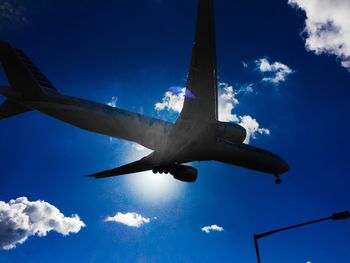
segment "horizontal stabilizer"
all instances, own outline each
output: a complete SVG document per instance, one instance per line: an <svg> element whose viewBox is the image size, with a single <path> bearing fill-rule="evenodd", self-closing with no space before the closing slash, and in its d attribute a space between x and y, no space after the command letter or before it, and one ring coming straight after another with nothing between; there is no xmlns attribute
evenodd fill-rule
<svg viewBox="0 0 350 263"><path fill-rule="evenodd" d="M18 49L14 49L14 50L17 55L17 56L31 75L41 89L45 88L47 89L56 90L56 89L53 85L48 79L40 70L31 60L22 50Z"/></svg>
<svg viewBox="0 0 350 263"><path fill-rule="evenodd" d="M3 104L0 105L0 120L8 118L16 115L30 111L32 110L10 100L6 100Z"/></svg>
<svg viewBox="0 0 350 263"><path fill-rule="evenodd" d="M0 62L3 66L6 76L9 82L12 89L16 91L21 93L24 97L28 99L33 98L39 98L45 96L47 92L53 92L57 93L56 89L53 85L24 52L18 49L12 47L11 45L4 41L0 41Z"/></svg>
<svg viewBox="0 0 350 263"><path fill-rule="evenodd" d="M104 171L90 175L87 175L87 177L93 177L97 179L128 174L142 172L146 171L151 170L156 166L152 160L151 159L152 155L153 157L153 152L152 154L139 160L125 165L114 169Z"/></svg>

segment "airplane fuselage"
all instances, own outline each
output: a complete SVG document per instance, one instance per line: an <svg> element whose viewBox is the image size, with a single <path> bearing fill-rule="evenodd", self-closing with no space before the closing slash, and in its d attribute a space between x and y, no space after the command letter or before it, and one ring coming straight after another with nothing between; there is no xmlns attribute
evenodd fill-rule
<svg viewBox="0 0 350 263"><path fill-rule="evenodd" d="M213 160L271 174L280 174L286 172L289 168L286 162L273 153L243 143L245 136L245 130L239 125L227 123L231 127L231 134L222 134L224 122L207 122L203 120L193 123L179 122L175 124L151 118L147 121L141 115L87 100L66 96L53 92L43 99L27 100L10 89L1 88L0 92L24 106L43 113L57 119L83 129L93 132L101 133L101 130L113 137L136 141L135 138L139 138L138 143L155 151L157 156L156 161L158 166L165 166L175 163L182 163ZM152 131L145 137L145 131ZM86 118L93 119L93 121L87 121ZM222 136L231 138L231 140L221 137ZM133 135L129 131L134 131Z"/></svg>
<svg viewBox="0 0 350 263"><path fill-rule="evenodd" d="M234 128L231 134L227 134L232 138L236 138L236 141L231 141L224 138L220 137L220 128L224 123L218 121L215 123L211 122L199 121L195 124L188 124L184 121L174 124L160 120L156 121L152 118L147 122L137 114L102 104L86 100L53 93L45 98L36 100L26 100L19 96L15 96L14 92L8 89L2 89L0 91L25 106L38 111L67 123L92 132L98 132L102 129L113 137L122 138L128 140L139 138L138 143L144 146L155 150L157 154L157 165L164 166L174 163L185 163L189 162L213 160L243 167L267 173L276 174L284 173L289 169L287 163L273 153L243 143L245 137L242 137L242 127L237 125L236 132L236 137ZM145 140L144 131L152 130L147 139ZM92 116L93 121L86 121L87 116L90 120ZM143 135L138 136L141 130ZM129 133L134 129L134 134ZM232 127L233 124L228 124Z"/></svg>

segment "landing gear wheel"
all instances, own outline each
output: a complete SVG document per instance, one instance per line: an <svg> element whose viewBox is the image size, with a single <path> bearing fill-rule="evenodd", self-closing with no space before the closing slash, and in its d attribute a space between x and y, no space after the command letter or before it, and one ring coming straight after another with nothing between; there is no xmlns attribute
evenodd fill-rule
<svg viewBox="0 0 350 263"><path fill-rule="evenodd" d="M275 180L276 185L277 184L280 184L282 181L279 177Z"/></svg>
<svg viewBox="0 0 350 263"><path fill-rule="evenodd" d="M275 174L274 176L276 177L275 183L278 184L280 184L282 181L279 174Z"/></svg>

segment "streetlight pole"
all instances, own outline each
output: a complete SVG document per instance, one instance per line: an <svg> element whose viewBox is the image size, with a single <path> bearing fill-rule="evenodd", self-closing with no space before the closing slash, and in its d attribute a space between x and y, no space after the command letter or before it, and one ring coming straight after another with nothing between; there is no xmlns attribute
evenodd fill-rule
<svg viewBox="0 0 350 263"><path fill-rule="evenodd" d="M258 239L271 235L275 233L292 229L299 227L305 226L307 225L316 223L328 220L342 220L349 219L350 217L350 211L345 211L343 212L335 213L332 215L328 217L323 218L310 221L299 224L294 225L278 229L266 232L259 234L254 234L254 239L256 254L258 263L261 263L261 261L258 243Z"/></svg>

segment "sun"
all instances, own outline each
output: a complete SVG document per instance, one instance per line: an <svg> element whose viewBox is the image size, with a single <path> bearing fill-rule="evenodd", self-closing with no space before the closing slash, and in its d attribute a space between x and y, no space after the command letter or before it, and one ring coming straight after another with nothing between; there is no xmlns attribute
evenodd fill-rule
<svg viewBox="0 0 350 263"><path fill-rule="evenodd" d="M171 175L167 174L154 174L150 171L137 174L134 176L129 176L127 184L135 197L143 201L150 202L168 202L177 198L180 197L185 183L175 180Z"/></svg>
<svg viewBox="0 0 350 263"><path fill-rule="evenodd" d="M168 202L172 200L176 199L180 197L185 187L186 183L174 179L172 175L168 174L155 174L151 171L145 171L147 172L138 173L128 176L126 183L127 188L131 191L132 195L140 201L153 203L154 202ZM131 147L131 149L128 153L126 157L126 162L134 161L139 159L151 153L151 150L145 149L140 150L135 147Z"/></svg>

